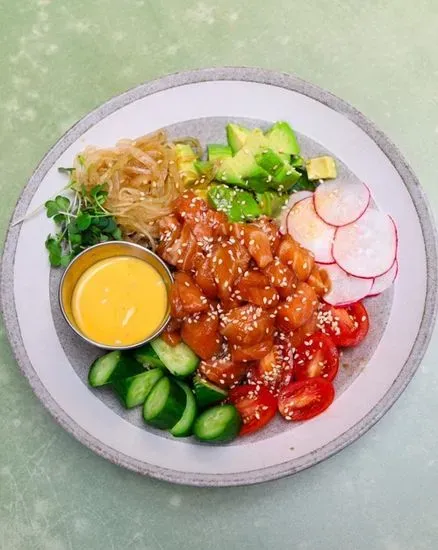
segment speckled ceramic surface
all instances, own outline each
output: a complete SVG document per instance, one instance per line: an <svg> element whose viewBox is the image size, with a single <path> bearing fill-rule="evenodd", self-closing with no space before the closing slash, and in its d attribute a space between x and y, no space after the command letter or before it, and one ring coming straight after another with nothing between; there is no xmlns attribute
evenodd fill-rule
<svg viewBox="0 0 438 550"><path fill-rule="evenodd" d="M23 193L15 214L16 218L44 201L63 185L55 167L68 162L86 144L107 145L124 136L135 136L167 125L178 134L197 133L204 141L219 140L225 119L255 118L258 122L288 119L302 136L304 149L309 152L327 149L341 161L345 173L363 180L370 186L377 204L396 218L400 236L400 273L393 298L390 292L369 302L374 328L365 348L355 351L361 356L363 369L358 365L358 354L354 359L355 371L341 378L336 401L327 413L305 424L290 426L279 421L261 437L244 439L231 446L212 448L169 439L143 428L131 414L124 416L109 396L92 394L83 382L85 369L94 351L78 344L62 325L50 301L49 287L56 288L56 275L50 275L41 242L51 226L42 215L9 232L3 263L2 293L5 321L18 361L36 393L60 423L81 441L110 460L140 472L176 482L200 485L228 485L253 483L290 474L316 463L337 451L358 437L384 414L404 388L417 368L432 329L435 314L436 268L435 232L418 183L397 150L362 115L332 95L291 76L253 69L212 69L171 76L139 87L108 102L73 127L45 157ZM409 322L402 322L406 307L411 313ZM414 286L417 293L408 292Z"/></svg>

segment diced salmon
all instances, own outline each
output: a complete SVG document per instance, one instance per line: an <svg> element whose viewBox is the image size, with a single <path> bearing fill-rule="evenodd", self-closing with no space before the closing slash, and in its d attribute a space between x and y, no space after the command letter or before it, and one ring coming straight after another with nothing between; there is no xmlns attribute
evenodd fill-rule
<svg viewBox="0 0 438 550"><path fill-rule="evenodd" d="M184 342L200 357L205 360L210 359L218 354L221 350L222 338L218 331L219 325L219 319L215 310L210 311L194 315L184 320L181 335Z"/></svg>

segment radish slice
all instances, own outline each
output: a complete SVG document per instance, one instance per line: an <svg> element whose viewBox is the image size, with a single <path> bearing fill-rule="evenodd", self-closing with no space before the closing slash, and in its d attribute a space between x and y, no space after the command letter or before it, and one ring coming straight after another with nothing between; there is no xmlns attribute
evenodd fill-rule
<svg viewBox="0 0 438 550"><path fill-rule="evenodd" d="M287 233L287 218L290 211L296 203L306 198L313 196L313 192L303 190L292 194L287 204L283 207L282 212L280 218L280 231L283 235Z"/></svg>
<svg viewBox="0 0 438 550"><path fill-rule="evenodd" d="M313 204L313 196L302 200L295 204L288 215L287 222L288 233L299 243L314 254L316 262L327 264L334 263L334 259L332 253L333 240L337 229L325 223L316 213Z"/></svg>
<svg viewBox="0 0 438 550"><path fill-rule="evenodd" d="M397 236L394 222L388 215L376 210L368 209L356 222L337 229L333 245L333 256L337 264L348 273L356 277L373 278L378 277L388 271L395 261L397 248Z"/></svg>
<svg viewBox="0 0 438 550"><path fill-rule="evenodd" d="M319 266L327 272L330 278L332 287L330 291L323 297L324 301L333 306L345 306L363 299L370 294L373 284L373 279L366 279L352 276L348 274L336 264L326 265Z"/></svg>
<svg viewBox="0 0 438 550"><path fill-rule="evenodd" d="M375 296L381 293L389 288L394 282L397 276L398 272L398 263L396 259L393 265L385 274L375 278L370 292L369 296Z"/></svg>
<svg viewBox="0 0 438 550"><path fill-rule="evenodd" d="M314 193L314 204L316 212L326 223L336 226L343 226L352 223L362 216L369 204L371 195L367 186L361 182L347 183L338 180L320 184Z"/></svg>

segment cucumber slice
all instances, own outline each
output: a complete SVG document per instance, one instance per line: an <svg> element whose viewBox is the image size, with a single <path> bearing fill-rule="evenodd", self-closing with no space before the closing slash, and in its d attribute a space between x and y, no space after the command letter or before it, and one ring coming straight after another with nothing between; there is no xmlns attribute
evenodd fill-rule
<svg viewBox="0 0 438 550"><path fill-rule="evenodd" d="M120 350L116 350L98 358L93 363L90 368L88 378L89 385L93 387L97 387L105 385L120 379L131 377L143 372L144 372L143 366L137 361L131 357L122 353Z"/></svg>
<svg viewBox="0 0 438 550"><path fill-rule="evenodd" d="M129 378L113 381L113 388L124 406L129 409L143 404L154 386L164 375L163 369L155 368Z"/></svg>
<svg viewBox="0 0 438 550"><path fill-rule="evenodd" d="M203 408L215 403L222 401L227 398L228 394L225 390L215 385L201 377L198 373L194 378L193 382L196 400L200 408Z"/></svg>
<svg viewBox="0 0 438 550"><path fill-rule="evenodd" d="M181 418L177 423L170 431L171 434L176 437L186 437L192 435L192 427L196 417L197 411L196 401L193 392L189 386L183 382L177 380L177 382L184 391L186 395L186 403L185 407L184 412Z"/></svg>
<svg viewBox="0 0 438 550"><path fill-rule="evenodd" d="M169 345L159 337L151 342L152 347L166 368L175 376L184 377L193 373L196 369L199 363L199 358L194 353L186 344L181 342L175 346Z"/></svg>
<svg viewBox="0 0 438 550"><path fill-rule="evenodd" d="M183 415L187 400L185 392L176 382L166 377L162 377L152 389L144 404L143 415L145 422L160 429L170 430L177 424Z"/></svg>
<svg viewBox="0 0 438 550"><path fill-rule="evenodd" d="M150 344L146 344L139 348L134 351L134 356L137 361L141 363L145 367L164 367L164 365Z"/></svg>
<svg viewBox="0 0 438 550"><path fill-rule="evenodd" d="M236 408L230 404L219 405L206 410L196 419L193 429L194 434L196 438L202 441L217 442L222 442L229 441L235 438L239 432L242 423L241 418Z"/></svg>

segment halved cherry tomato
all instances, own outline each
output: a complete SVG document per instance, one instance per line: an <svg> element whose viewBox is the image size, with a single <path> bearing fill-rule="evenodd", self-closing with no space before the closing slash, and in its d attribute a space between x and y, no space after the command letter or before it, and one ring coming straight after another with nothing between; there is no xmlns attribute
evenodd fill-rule
<svg viewBox="0 0 438 550"><path fill-rule="evenodd" d="M296 287L297 279L294 273L290 268L283 264L277 259L276 259L265 268L264 272L267 276L270 284L276 288L281 298L285 299L292 295Z"/></svg>
<svg viewBox="0 0 438 550"><path fill-rule="evenodd" d="M333 384L322 378L311 378L301 381L293 382L281 390L278 399L278 408L280 413L286 420L299 421L310 419L320 414L330 406L334 399L335 394Z"/></svg>
<svg viewBox="0 0 438 550"><path fill-rule="evenodd" d="M367 335L369 328L369 320L367 310L360 301L347 307L335 307L325 304L320 308L319 321L322 325L322 331L332 337L333 342L340 347L354 347L361 343Z"/></svg>
<svg viewBox="0 0 438 550"><path fill-rule="evenodd" d="M239 345L248 346L258 343L269 338L273 334L274 328L274 320L275 316L268 312L251 304L232 309L221 316L220 325L220 331L223 336L227 338L230 343Z"/></svg>
<svg viewBox="0 0 438 550"><path fill-rule="evenodd" d="M277 317L276 321L277 325L282 331L287 332L294 330L300 327L310 319L318 304L318 300L315 291L307 283L301 282L296 285L295 293L278 307Z"/></svg>
<svg viewBox="0 0 438 550"><path fill-rule="evenodd" d="M201 361L201 362L198 368L201 374L211 382L223 388L227 389L237 384L245 375L247 369L247 365L243 363L238 363L233 361L228 357L215 360Z"/></svg>
<svg viewBox="0 0 438 550"><path fill-rule="evenodd" d="M310 337L296 350L294 362L294 374L296 380L302 380L310 378L321 377L329 381L333 381L338 371L339 365L339 353L337 348L330 337L320 332Z"/></svg>
<svg viewBox="0 0 438 550"><path fill-rule="evenodd" d="M221 350L222 338L218 331L219 323L219 319L215 310L193 315L184 321L181 333L182 340L200 357L205 360L210 359L218 354Z"/></svg>
<svg viewBox="0 0 438 550"><path fill-rule="evenodd" d="M248 346L232 346L231 354L233 361L238 362L243 362L254 361L262 359L265 355L269 353L273 346L273 339L271 338L255 344Z"/></svg>
<svg viewBox="0 0 438 550"><path fill-rule="evenodd" d="M270 285L268 277L259 271L246 271L236 285L236 295L244 301L247 301L263 308L267 309L275 307L279 300L279 295L273 286Z"/></svg>
<svg viewBox="0 0 438 550"><path fill-rule="evenodd" d="M250 254L257 264L262 269L264 268L273 261L273 257L269 237L257 226L250 224L243 227L244 233L244 243Z"/></svg>
<svg viewBox="0 0 438 550"><path fill-rule="evenodd" d="M277 406L277 402L275 398L265 387L261 386L257 391L253 385L243 385L232 389L229 395L230 402L235 405L241 417L243 423L239 435L247 435L260 429L269 423L275 417Z"/></svg>
<svg viewBox="0 0 438 550"><path fill-rule="evenodd" d="M188 314L199 313L209 309L209 305L208 301L202 293L199 287L194 282L192 278L186 273L182 272L174 273L174 282L171 293L172 315L173 316L178 318ZM178 305L173 305L177 303L177 298L179 301ZM180 307L183 311L181 316Z"/></svg>

